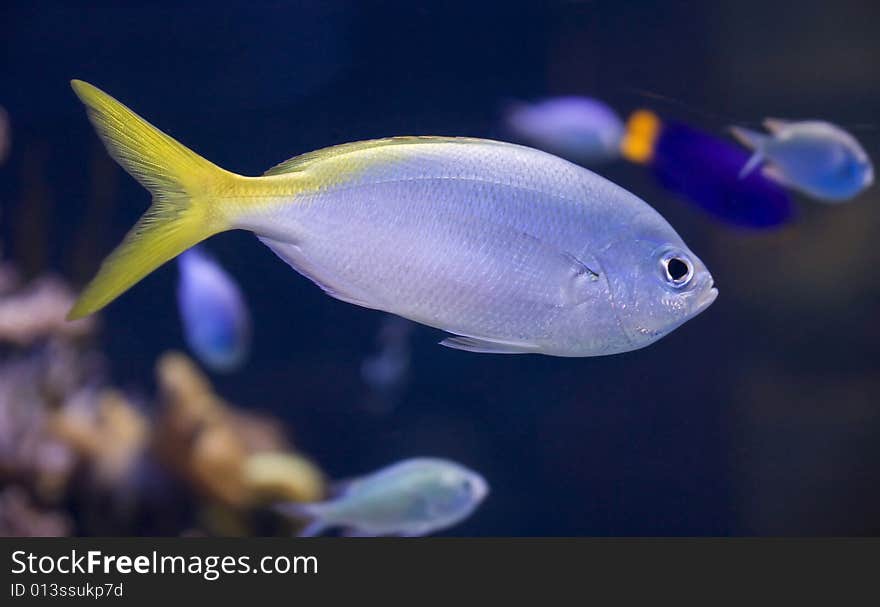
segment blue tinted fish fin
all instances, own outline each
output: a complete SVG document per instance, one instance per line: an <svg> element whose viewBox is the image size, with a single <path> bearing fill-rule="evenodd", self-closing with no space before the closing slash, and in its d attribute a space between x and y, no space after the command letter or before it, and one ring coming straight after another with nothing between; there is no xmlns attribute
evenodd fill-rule
<svg viewBox="0 0 880 607"><path fill-rule="evenodd" d="M762 174L769 179L785 187L792 187L792 184L776 166L769 164L765 164L761 170Z"/></svg>
<svg viewBox="0 0 880 607"><path fill-rule="evenodd" d="M323 517L325 507L325 503L285 503L275 507L276 511L283 515L302 520L309 521L298 532L298 537L312 537L318 535L324 531L328 526Z"/></svg>
<svg viewBox="0 0 880 607"><path fill-rule="evenodd" d="M729 130L732 136L745 147L754 150L761 150L766 142L770 137L765 134L741 127L731 126Z"/></svg>
<svg viewBox="0 0 880 607"><path fill-rule="evenodd" d="M761 151L755 151L745 164L741 169L738 175L738 179L743 179L748 176L751 172L761 164L764 159L763 155Z"/></svg>
<svg viewBox="0 0 880 607"><path fill-rule="evenodd" d="M535 353L539 351L539 347L525 343L509 342L498 340L464 336L455 336L444 339L439 344L454 349L478 353L507 354L518 354Z"/></svg>
<svg viewBox="0 0 880 607"><path fill-rule="evenodd" d="M772 134L778 134L782 130L791 124L791 121L773 118L766 118L762 123L766 130Z"/></svg>
<svg viewBox="0 0 880 607"><path fill-rule="evenodd" d="M764 147L770 136L740 127L732 126L729 130L734 137L743 145L748 148L754 150L754 153L740 171L738 178L743 179L762 163L764 159Z"/></svg>

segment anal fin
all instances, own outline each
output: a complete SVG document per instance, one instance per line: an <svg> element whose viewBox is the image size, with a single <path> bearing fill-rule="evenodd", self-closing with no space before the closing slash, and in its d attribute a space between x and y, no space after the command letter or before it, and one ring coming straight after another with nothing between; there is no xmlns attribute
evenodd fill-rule
<svg viewBox="0 0 880 607"><path fill-rule="evenodd" d="M737 177L741 180L745 178L759 166L763 160L763 154L759 151L755 151L741 169Z"/></svg>
<svg viewBox="0 0 880 607"><path fill-rule="evenodd" d="M767 178L775 182L784 187L792 187L791 183L785 176L779 168L770 164L765 164L761 170L762 174Z"/></svg>
<svg viewBox="0 0 880 607"><path fill-rule="evenodd" d="M733 126L728 128L733 137L746 147L753 150L753 154L739 172L738 178L743 179L747 176L763 162L764 158L763 148L768 139L767 135L741 127Z"/></svg>
<svg viewBox="0 0 880 607"><path fill-rule="evenodd" d="M478 353L505 354L520 354L535 353L539 352L539 348L530 344L511 342L464 336L455 336L444 339L439 344L454 349Z"/></svg>

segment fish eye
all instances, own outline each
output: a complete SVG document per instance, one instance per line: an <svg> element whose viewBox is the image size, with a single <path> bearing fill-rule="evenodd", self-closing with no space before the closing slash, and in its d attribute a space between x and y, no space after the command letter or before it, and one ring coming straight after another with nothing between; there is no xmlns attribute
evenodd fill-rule
<svg viewBox="0 0 880 607"><path fill-rule="evenodd" d="M683 287L689 283L693 276L693 267L688 259L673 255L663 258L662 263L666 276L667 281L677 288Z"/></svg>

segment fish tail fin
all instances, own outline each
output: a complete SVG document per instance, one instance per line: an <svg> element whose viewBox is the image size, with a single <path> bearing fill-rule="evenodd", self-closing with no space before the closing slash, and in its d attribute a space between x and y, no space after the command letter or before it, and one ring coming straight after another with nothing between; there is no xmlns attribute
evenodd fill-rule
<svg viewBox="0 0 880 607"><path fill-rule="evenodd" d="M217 200L236 175L213 164L154 127L115 99L85 81L73 80L70 85L86 107L91 121L111 156L130 174L153 194L152 205L125 237L122 243L106 258L96 276L86 287L68 314L70 320L84 317L101 309L158 267L199 242L217 233L231 228L230 220Z"/></svg>
<svg viewBox="0 0 880 607"><path fill-rule="evenodd" d="M662 122L656 114L648 110L637 110L631 114L627 121L624 135L620 143L620 151L622 156L631 162L638 164L649 164L653 159L656 144L662 128Z"/></svg>
<svg viewBox="0 0 880 607"><path fill-rule="evenodd" d="M744 146L754 151L754 152L739 172L738 178L742 179L747 176L764 161L764 146L769 137L764 134L741 127L733 126L728 128L733 137Z"/></svg>
<svg viewBox="0 0 880 607"><path fill-rule="evenodd" d="M318 535L325 531L328 525L323 518L324 504L319 502L317 503L288 503L276 506L275 510L283 515L306 521L305 525L300 529L297 535L300 537L313 537Z"/></svg>

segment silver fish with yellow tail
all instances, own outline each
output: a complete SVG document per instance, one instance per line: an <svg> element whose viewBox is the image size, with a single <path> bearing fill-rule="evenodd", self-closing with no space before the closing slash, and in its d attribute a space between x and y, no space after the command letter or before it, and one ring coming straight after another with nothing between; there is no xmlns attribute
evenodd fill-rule
<svg viewBox="0 0 880 607"><path fill-rule="evenodd" d="M717 296L710 273L665 220L643 200L590 171L539 150L490 140L446 137L398 137L338 145L299 156L273 167L260 177L246 177L221 169L155 128L113 98L85 82L72 81L109 153L153 194L153 205L106 261L73 308L69 318L79 318L99 310L160 265L215 233L238 228L252 231L280 257L335 298L361 306L382 310L452 333L443 345L477 352L591 356L613 354L647 346L707 308Z"/></svg>

